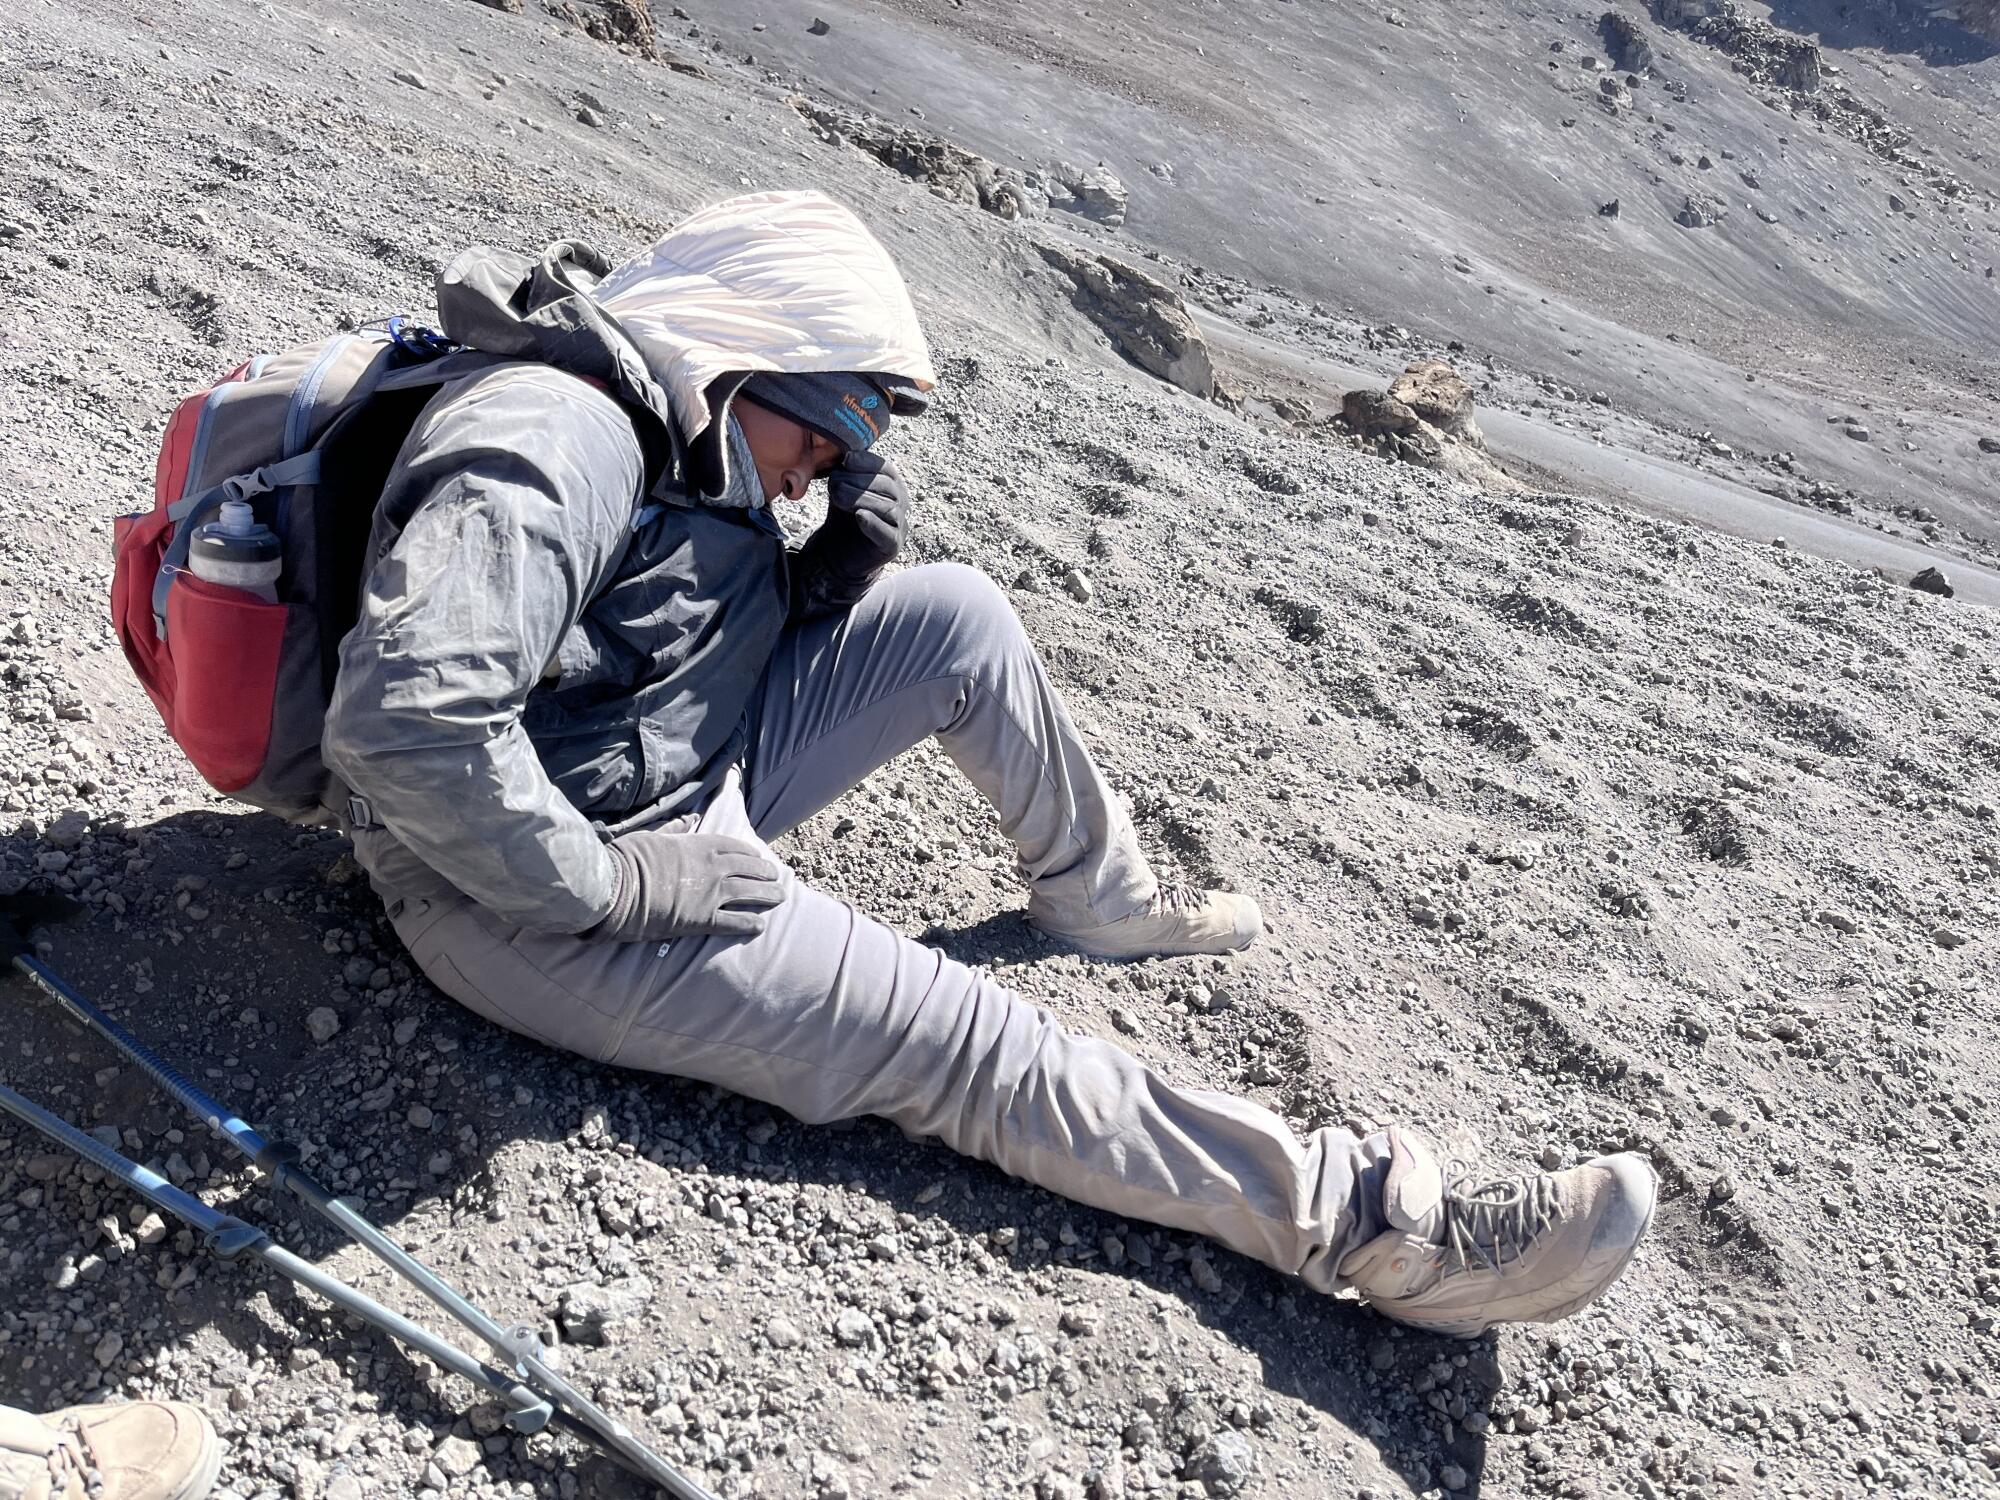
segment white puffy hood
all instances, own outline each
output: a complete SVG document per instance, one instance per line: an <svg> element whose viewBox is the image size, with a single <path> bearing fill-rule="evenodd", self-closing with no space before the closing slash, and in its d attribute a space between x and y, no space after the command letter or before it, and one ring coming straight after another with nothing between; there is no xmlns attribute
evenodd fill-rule
<svg viewBox="0 0 2000 1500"><path fill-rule="evenodd" d="M727 372L865 372L901 376L928 391L936 377L910 294L887 251L851 210L820 192L794 191L744 195L702 209L605 277L592 295L640 350L651 373L666 392L690 445L712 422L706 391Z"/></svg>

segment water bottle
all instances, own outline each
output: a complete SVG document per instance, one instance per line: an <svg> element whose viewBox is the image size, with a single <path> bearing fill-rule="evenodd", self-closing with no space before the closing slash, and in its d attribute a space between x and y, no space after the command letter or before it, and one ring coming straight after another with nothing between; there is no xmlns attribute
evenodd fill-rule
<svg viewBox="0 0 2000 1500"><path fill-rule="evenodd" d="M278 602L276 584L282 568L282 549L278 535L256 520L250 503L230 499L220 505L219 518L202 526L195 534L189 550L189 567L195 576L209 582L250 593L268 602Z"/></svg>

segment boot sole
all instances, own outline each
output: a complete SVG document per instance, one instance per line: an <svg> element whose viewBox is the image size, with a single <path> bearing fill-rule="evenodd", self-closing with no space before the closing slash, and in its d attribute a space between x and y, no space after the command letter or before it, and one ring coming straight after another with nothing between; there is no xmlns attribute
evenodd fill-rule
<svg viewBox="0 0 2000 1500"><path fill-rule="evenodd" d="M1030 919L1029 925L1043 935L1085 956L1110 961L1136 962L1148 958L1186 956L1210 956L1245 951L1262 936L1262 928L1237 942L1214 946L1159 948L1149 948L1137 951L1105 944L1095 943L1086 936L1073 934L1042 926Z"/></svg>

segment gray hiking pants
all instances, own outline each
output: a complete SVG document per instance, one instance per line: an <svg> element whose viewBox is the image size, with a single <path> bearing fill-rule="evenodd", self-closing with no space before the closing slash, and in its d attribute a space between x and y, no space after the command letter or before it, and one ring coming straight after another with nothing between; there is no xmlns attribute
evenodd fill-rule
<svg viewBox="0 0 2000 1500"><path fill-rule="evenodd" d="M1195 1231L1330 1292L1342 1257L1379 1231L1379 1139L1324 1128L1302 1144L1279 1116L1233 1095L1173 1087L1113 1043L1065 1032L1049 1013L982 974L896 932L783 872L785 896L753 938L692 937L661 944L609 944L516 929L467 900L388 900L392 922L418 964L440 989L501 1026L596 1060L703 1080L775 1105L810 1123L872 1114L1109 1213ZM699 813L662 826L768 840L782 835L923 737L932 734L990 803L1019 851L1033 908L1116 919L1147 901L1155 885L1120 806L1098 773L1010 605L984 574L955 564L912 568L878 584L849 613L787 632L762 687L745 765Z"/></svg>

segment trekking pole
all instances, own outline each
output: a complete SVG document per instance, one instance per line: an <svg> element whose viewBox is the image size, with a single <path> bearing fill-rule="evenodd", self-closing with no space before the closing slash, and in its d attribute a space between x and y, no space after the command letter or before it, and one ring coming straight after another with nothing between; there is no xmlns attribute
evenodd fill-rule
<svg viewBox="0 0 2000 1500"><path fill-rule="evenodd" d="M535 1393L274 1243L264 1231L215 1209L6 1086L0 1084L0 1107L120 1182L148 1202L191 1226L211 1253L225 1262L249 1253L281 1275L312 1290L339 1307L393 1337L505 1403L522 1432L539 1431L551 1417L550 1404Z"/></svg>
<svg viewBox="0 0 2000 1500"><path fill-rule="evenodd" d="M560 1404L557 1425L575 1433L678 1500L717 1500L712 1493L684 1476L638 1439L627 1426L599 1407L547 1363L534 1327L524 1323L505 1328L457 1292L363 1215L352 1201L336 1196L301 1167L298 1148L268 1141L243 1120L216 1102L33 955L12 918L0 911L0 953L10 953L14 965L77 1022L108 1041L244 1157L271 1175L274 1181L377 1256L478 1337L521 1378Z"/></svg>

